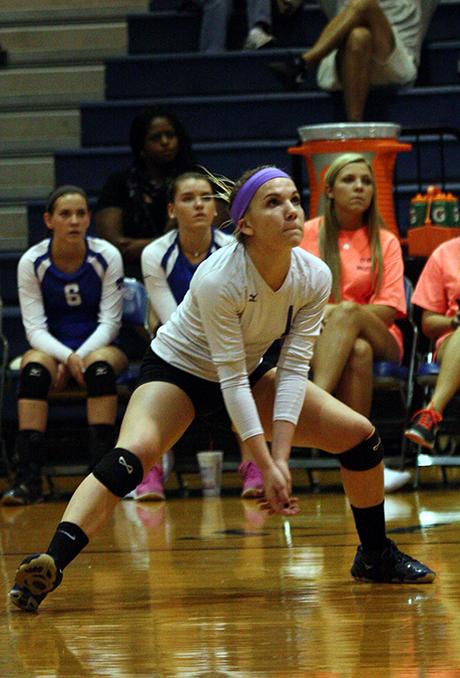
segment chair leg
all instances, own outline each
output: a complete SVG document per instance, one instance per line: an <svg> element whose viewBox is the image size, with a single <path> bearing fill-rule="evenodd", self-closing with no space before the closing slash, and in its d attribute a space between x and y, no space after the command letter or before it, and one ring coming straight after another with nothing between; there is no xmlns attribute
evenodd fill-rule
<svg viewBox="0 0 460 678"><path fill-rule="evenodd" d="M403 435L402 438L400 450L400 459L399 468L400 470L404 470L406 465L407 453L409 442L407 438Z"/></svg>
<svg viewBox="0 0 460 678"><path fill-rule="evenodd" d="M5 441L2 439L0 439L0 459L5 471L5 475L8 481L12 480L12 472L9 460Z"/></svg>
<svg viewBox="0 0 460 678"><path fill-rule="evenodd" d="M306 472L308 476L309 482L312 489L318 489L319 485L318 481L316 479L312 470L308 468L307 467Z"/></svg>
<svg viewBox="0 0 460 678"><path fill-rule="evenodd" d="M416 490L419 488L420 482L420 467L418 462L418 458L421 449L418 445L416 450L415 457L415 476L413 485L413 489Z"/></svg>
<svg viewBox="0 0 460 678"><path fill-rule="evenodd" d="M175 466L174 471L179 487L179 489L183 497L189 496L188 495L188 485L186 481L184 480L183 475Z"/></svg>
<svg viewBox="0 0 460 678"><path fill-rule="evenodd" d="M48 474L46 474L46 480L48 485L49 491L49 495L51 499L57 499L58 497L52 477Z"/></svg>

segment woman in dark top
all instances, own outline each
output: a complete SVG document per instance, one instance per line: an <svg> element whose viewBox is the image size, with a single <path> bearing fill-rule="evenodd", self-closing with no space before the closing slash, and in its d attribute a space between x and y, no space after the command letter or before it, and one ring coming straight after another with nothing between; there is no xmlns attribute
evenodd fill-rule
<svg viewBox="0 0 460 678"><path fill-rule="evenodd" d="M128 168L110 175L102 190L96 209L95 220L98 235L113 243L121 252L127 274L141 277L140 266L140 256L144 247L156 238L164 234L167 223L167 209L166 184L169 179L195 168L190 140L181 124L174 115L157 106L141 111L133 120L130 132L130 143L133 155L132 165Z"/></svg>

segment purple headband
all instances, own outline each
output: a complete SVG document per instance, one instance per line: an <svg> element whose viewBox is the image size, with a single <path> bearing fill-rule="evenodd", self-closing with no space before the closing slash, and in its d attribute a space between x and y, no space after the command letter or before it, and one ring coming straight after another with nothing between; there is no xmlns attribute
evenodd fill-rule
<svg viewBox="0 0 460 678"><path fill-rule="evenodd" d="M275 167L268 167L260 170L253 174L241 187L236 194L230 209L230 213L233 223L237 226L247 209L251 200L259 188L264 184L274 178L291 178L287 173Z"/></svg>

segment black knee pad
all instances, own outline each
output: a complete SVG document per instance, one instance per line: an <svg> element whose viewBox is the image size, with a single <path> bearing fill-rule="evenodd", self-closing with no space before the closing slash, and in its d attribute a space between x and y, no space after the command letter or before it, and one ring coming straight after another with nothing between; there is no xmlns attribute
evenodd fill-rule
<svg viewBox="0 0 460 678"><path fill-rule="evenodd" d="M378 466L383 459L383 446L378 432L375 430L371 437L363 441L354 447L338 455L339 463L345 468L354 471L366 471Z"/></svg>
<svg viewBox="0 0 460 678"><path fill-rule="evenodd" d="M116 375L111 365L108 362L100 360L93 363L85 370L84 377L87 387L89 397L96 397L116 395Z"/></svg>
<svg viewBox="0 0 460 678"><path fill-rule="evenodd" d="M19 383L18 398L40 400L47 400L49 390L51 383L51 375L48 369L44 366L37 362L28 362L20 372Z"/></svg>
<svg viewBox="0 0 460 678"><path fill-rule="evenodd" d="M143 478L143 467L139 459L136 455L125 449L121 448L115 448L104 456L97 464L92 471L93 475L111 492L118 497L123 497L137 487Z"/></svg>

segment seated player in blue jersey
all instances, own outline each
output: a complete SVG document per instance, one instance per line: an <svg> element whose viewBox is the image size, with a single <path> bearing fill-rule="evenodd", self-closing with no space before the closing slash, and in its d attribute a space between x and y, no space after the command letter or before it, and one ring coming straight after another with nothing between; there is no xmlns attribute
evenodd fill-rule
<svg viewBox="0 0 460 678"><path fill-rule="evenodd" d="M216 206L213 194L213 188L208 178L202 174L195 172L187 172L171 181L168 188L168 215L176 227L165 235L151 243L143 250L141 261L144 279L152 309L158 321L163 324L169 319L183 299L189 288L193 276L199 264L221 247L235 241L232 237L211 226L216 215ZM240 442L242 461L239 467L239 472L243 483L242 496L246 498L261 496L263 492L263 477L244 443ZM164 477L162 465L156 463L133 493L134 498L140 500L155 499L164 499Z"/></svg>
<svg viewBox="0 0 460 678"><path fill-rule="evenodd" d="M127 366L127 357L113 343L119 332L122 310L123 265L120 253L113 245L101 239L85 236L91 220L87 196L81 188L74 186L63 186L50 193L43 218L52 236L27 250L18 263L18 287L22 319L30 348L22 357L18 397L18 413L19 427L14 456L16 471L14 482L1 499L2 505L21 505L37 502L43 499L41 471L45 459L43 440L48 414L48 395L51 389L60 391L72 380L87 390L87 414L90 436L89 462L91 469L112 446L117 408L116 375Z"/></svg>

